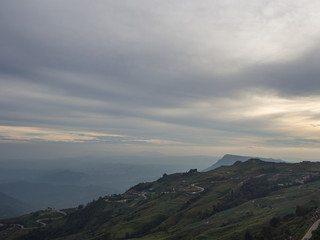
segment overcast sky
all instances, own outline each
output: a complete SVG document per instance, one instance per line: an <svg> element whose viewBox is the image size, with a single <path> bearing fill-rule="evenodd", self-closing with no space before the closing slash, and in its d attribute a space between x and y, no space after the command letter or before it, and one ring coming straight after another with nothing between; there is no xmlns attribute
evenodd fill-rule
<svg viewBox="0 0 320 240"><path fill-rule="evenodd" d="M315 0L218 0L134 0L109 1L105 0L48 0L29 0L19 1L5 0L0 2L0 144L2 158L36 158L72 156L96 154L105 155L112 153L125 154L144 152L155 152L171 155L208 155L217 156L228 153L279 158L320 159L320 2Z"/></svg>

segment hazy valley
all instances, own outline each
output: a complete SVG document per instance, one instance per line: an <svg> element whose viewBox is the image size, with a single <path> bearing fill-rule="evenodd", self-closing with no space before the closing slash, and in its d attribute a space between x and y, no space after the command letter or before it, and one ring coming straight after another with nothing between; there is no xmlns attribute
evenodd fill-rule
<svg viewBox="0 0 320 240"><path fill-rule="evenodd" d="M12 202L12 206L10 211L0 211L0 218L15 216L49 207L57 209L74 207L80 204L85 204L102 196L121 193L138 183L155 180L164 173L172 173L182 171L186 171L196 157L190 157L189 161L185 162L177 158L171 158L170 161L162 156L153 158L160 160L158 164L153 160L146 161L147 157L140 157L138 161L136 157L127 158L119 157L115 157L110 159L82 158L70 159L38 160L20 160L2 161L0 168L0 193L3 193L7 198L11 198L20 203L20 205ZM202 157L202 162L198 163L204 167L211 159Z"/></svg>

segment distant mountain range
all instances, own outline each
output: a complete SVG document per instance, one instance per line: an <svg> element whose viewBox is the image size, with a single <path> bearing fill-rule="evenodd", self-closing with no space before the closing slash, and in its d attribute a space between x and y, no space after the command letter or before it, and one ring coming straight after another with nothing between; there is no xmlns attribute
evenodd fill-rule
<svg viewBox="0 0 320 240"><path fill-rule="evenodd" d="M161 164L150 164L118 163L93 160L92 162L87 159L79 163L75 159L72 163L67 160L57 163L57 164L50 162L46 165L42 166L43 162L39 161L25 161L19 160L7 161L0 161L0 192L6 195L25 203L29 206L24 208L24 212L18 211L17 215L50 207L56 209L73 207L81 204L85 204L102 195L115 194L121 193L137 183L154 180L161 176L164 172L169 173L176 172L180 167Z"/></svg>
<svg viewBox="0 0 320 240"><path fill-rule="evenodd" d="M91 201L96 198L100 196L103 191L102 187L94 186L61 185L57 185L48 183L38 183L22 181L16 181L18 182L4 183L0 184L0 191L6 194L11 196L16 199L23 200L29 206L28 211L33 211L41 209L44 209L48 207L59 208L71 207Z"/></svg>
<svg viewBox="0 0 320 240"><path fill-rule="evenodd" d="M203 170L204 172L212 170L217 168L221 166L228 166L232 165L236 162L239 161L244 162L250 159L259 159L266 162L277 162L275 163L285 162L283 161L278 159L268 158L255 157L247 156L242 156L236 155L226 154L219 160L207 169Z"/></svg>
<svg viewBox="0 0 320 240"><path fill-rule="evenodd" d="M28 209L25 203L23 203L20 201L1 192L0 193L0 218L7 218L11 217L18 216L25 213Z"/></svg>

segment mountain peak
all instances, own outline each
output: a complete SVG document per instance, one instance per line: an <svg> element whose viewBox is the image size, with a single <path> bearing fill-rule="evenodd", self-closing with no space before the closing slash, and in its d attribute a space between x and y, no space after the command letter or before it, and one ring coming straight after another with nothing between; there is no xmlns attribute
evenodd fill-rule
<svg viewBox="0 0 320 240"><path fill-rule="evenodd" d="M243 162L247 161L251 159L253 160L253 159L262 161L267 162L275 162L279 163L280 162L284 162L284 161L277 159L269 158L265 158L248 156L244 156L229 154L225 154L223 157L207 169L203 170L204 172L212 170L217 168L221 166L228 166L232 165L238 161Z"/></svg>

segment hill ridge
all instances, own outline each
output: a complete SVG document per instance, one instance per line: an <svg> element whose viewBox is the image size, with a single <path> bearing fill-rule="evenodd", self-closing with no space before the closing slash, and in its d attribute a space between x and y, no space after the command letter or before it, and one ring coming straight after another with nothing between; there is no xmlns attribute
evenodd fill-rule
<svg viewBox="0 0 320 240"><path fill-rule="evenodd" d="M284 162L283 160L270 158L263 158L259 157L245 156L229 154L225 154L224 156L212 165L209 167L203 170L204 172L212 170L217 168L221 166L229 166L233 164L238 161L244 162L250 159L260 159L261 161L268 162Z"/></svg>

